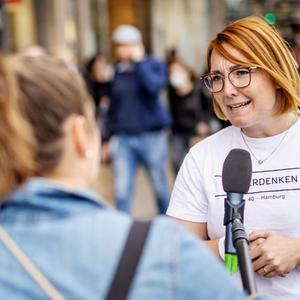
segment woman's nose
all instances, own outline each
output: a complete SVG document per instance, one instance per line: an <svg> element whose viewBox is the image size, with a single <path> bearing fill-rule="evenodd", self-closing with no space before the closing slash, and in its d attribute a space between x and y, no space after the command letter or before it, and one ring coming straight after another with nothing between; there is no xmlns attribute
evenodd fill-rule
<svg viewBox="0 0 300 300"><path fill-rule="evenodd" d="M228 78L227 76L225 79L224 77L224 84L223 91L225 96L229 97L238 95L238 88L237 88L232 84Z"/></svg>

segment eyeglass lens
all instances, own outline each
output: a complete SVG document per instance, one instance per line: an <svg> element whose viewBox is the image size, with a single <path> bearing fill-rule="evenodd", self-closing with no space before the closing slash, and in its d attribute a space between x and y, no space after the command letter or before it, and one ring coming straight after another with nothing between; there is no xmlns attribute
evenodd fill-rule
<svg viewBox="0 0 300 300"><path fill-rule="evenodd" d="M229 81L230 79L231 84L238 88L247 87L250 83L250 69L244 68L238 68L240 69L235 69L231 71L228 75ZM209 74L204 77L204 83L206 87L207 87L209 91L214 93L222 90L224 86L224 76L221 74L215 73L217 74Z"/></svg>

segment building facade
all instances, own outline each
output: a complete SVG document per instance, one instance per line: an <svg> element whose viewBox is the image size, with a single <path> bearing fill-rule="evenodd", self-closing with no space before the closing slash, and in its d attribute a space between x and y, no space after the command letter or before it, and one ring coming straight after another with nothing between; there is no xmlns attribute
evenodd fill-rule
<svg viewBox="0 0 300 300"><path fill-rule="evenodd" d="M50 53L54 53L58 49L67 48L75 54L79 62L83 62L88 58L98 52L103 53L113 60L113 45L111 45L110 37L114 28L123 23L134 24L142 30L146 50L158 57L165 58L168 50L176 49L179 57L197 72L202 72L205 67L206 48L209 41L220 28L225 24L238 18L253 14L264 15L270 13L284 36L292 35L300 32L300 0L207 0L6 0L4 7L4 47L7 51L14 52L23 51L33 45L39 45L43 47Z"/></svg>

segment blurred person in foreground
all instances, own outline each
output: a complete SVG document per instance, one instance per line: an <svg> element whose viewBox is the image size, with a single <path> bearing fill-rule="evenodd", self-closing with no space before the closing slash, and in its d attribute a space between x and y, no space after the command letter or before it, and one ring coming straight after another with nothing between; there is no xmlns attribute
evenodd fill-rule
<svg viewBox="0 0 300 300"><path fill-rule="evenodd" d="M160 93L166 85L167 77L166 64L146 55L144 48L140 31L132 25L120 25L113 33L112 39L115 44L118 61L116 65L111 87L110 104L107 117L106 132L104 133L103 160L108 158L108 140L114 135L114 140L111 147L114 173L115 195L115 201L117 209L126 212L130 212L133 192L134 179L138 165L143 165L150 178L160 215L165 213L169 202L169 187L167 177L168 146L165 128L169 126L171 122L170 115L160 100Z"/></svg>
<svg viewBox="0 0 300 300"><path fill-rule="evenodd" d="M252 179L249 193L245 195L246 205L244 215L245 228L250 234L250 251L259 291L270 293L282 300L293 300L300 299L300 224L299 213L300 209L299 168L300 146L300 125L298 108L300 103L300 85L297 65L287 46L277 31L259 17L248 17L230 24L211 41L208 48L207 60L209 73L201 77L211 93L216 114L221 118L229 120L232 125L205 139L193 147L187 155L176 179L167 214L177 219L205 242L210 249L218 256L224 256L223 238L225 231L223 224L225 194L223 190L221 177L224 160L231 149L240 148L250 151L253 168Z"/></svg>
<svg viewBox="0 0 300 300"><path fill-rule="evenodd" d="M185 156L193 143L215 132L221 128L221 124L216 117L214 113L210 97L203 91L203 85L199 84L195 81L195 75L183 62L176 60L169 65L168 70L169 77L168 84L168 98L173 121L172 126L171 142L170 146L171 158L172 163L175 174L177 174Z"/></svg>
<svg viewBox="0 0 300 300"><path fill-rule="evenodd" d="M0 57L0 112L1 116L0 137L0 190L1 198L0 221L0 291L1 299L104 299L112 279L130 227L133 221L131 217L111 209L87 187L97 178L100 152L99 134L94 117L94 106L80 77L68 69L62 63L47 57L36 58L20 57ZM165 217L160 217L153 222L128 299L138 299L235 300L246 298L234 285L222 267L206 249L199 240ZM40 272L39 277L44 276L43 288L47 282L52 289L46 293L33 279L33 267ZM15 258L20 256L20 252L26 255L33 266L24 268ZM10 253L11 245L15 243L20 250L18 255Z"/></svg>

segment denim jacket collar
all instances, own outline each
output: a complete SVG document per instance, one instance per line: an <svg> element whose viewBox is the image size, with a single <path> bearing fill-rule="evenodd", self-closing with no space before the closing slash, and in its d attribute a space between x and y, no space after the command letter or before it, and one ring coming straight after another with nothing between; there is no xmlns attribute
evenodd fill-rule
<svg viewBox="0 0 300 300"><path fill-rule="evenodd" d="M69 189L58 184L54 181L44 178L35 177L30 179L23 185L10 195L8 201L2 202L1 207L3 208L11 206L18 207L22 206L36 208L36 210L43 210L52 211L61 214L72 214L78 212L83 212L84 209L99 208L105 209L110 207L99 198L97 194L87 188Z"/></svg>

